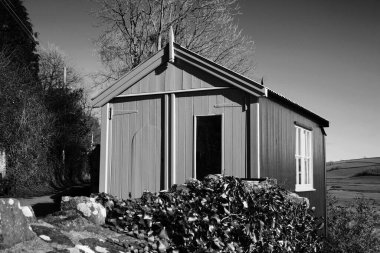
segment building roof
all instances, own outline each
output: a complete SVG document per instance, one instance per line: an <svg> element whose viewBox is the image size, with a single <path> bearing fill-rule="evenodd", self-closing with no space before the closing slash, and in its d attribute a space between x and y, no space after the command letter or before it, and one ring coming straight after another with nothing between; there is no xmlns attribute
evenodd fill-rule
<svg viewBox="0 0 380 253"><path fill-rule="evenodd" d="M329 127L329 121L321 117L315 113L307 109L293 101L292 101L284 96L270 89L267 89L267 97L271 99L279 102L282 104L286 105L291 108L304 115L314 119L315 120L323 127Z"/></svg>
<svg viewBox="0 0 380 253"><path fill-rule="evenodd" d="M257 82L235 72L203 57L187 49L182 47L178 44L172 42L172 45L169 44L144 62L139 65L123 76L109 87L103 90L98 94L92 98L94 107L100 107L107 103L112 99L117 96L130 87L142 78L161 65L166 64L171 61L170 57L174 56L174 65L176 62L183 61L194 66L199 69L219 78L226 82L255 96L260 97L267 97L293 109L298 112L317 121L322 127L328 127L330 122L307 109Z"/></svg>

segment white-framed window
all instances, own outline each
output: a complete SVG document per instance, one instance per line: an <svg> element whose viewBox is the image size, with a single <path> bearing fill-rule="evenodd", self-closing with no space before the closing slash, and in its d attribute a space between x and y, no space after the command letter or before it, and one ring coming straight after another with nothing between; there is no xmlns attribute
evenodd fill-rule
<svg viewBox="0 0 380 253"><path fill-rule="evenodd" d="M295 125L296 133L296 150L295 154L296 164L296 180L295 191L311 191L315 190L313 187L313 168L312 145L312 131L302 127Z"/></svg>

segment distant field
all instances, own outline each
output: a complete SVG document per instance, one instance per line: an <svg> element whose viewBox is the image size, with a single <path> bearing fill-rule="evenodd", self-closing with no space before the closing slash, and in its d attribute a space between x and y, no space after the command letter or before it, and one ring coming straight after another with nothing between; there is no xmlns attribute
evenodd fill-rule
<svg viewBox="0 0 380 253"><path fill-rule="evenodd" d="M337 198L340 203L346 204L354 199L354 198L362 196L369 199L373 199L375 202L375 206L380 212L380 157L375 157L373 158L368 158L348 160L333 162L328 162L326 167L327 173L327 189L329 193Z"/></svg>
<svg viewBox="0 0 380 253"><path fill-rule="evenodd" d="M327 171L327 178L344 178L356 176L360 176L359 173L365 173L361 175L376 175L380 176L380 156L375 158L368 158L348 160L333 162L328 162L326 167Z"/></svg>

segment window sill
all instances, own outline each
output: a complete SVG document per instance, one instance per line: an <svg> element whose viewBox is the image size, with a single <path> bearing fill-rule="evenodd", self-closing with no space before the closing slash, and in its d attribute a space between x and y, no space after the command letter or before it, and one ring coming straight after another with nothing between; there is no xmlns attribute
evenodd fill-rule
<svg viewBox="0 0 380 253"><path fill-rule="evenodd" d="M310 185L295 185L295 192L307 192L316 191L316 189L315 189Z"/></svg>

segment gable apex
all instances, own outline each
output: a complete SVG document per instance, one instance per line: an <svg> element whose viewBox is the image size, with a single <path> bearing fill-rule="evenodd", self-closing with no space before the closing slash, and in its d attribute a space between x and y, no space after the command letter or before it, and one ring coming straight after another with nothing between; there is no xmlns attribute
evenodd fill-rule
<svg viewBox="0 0 380 253"><path fill-rule="evenodd" d="M138 81L161 65L168 62L168 56L167 52L168 48L167 46L162 49L142 63L134 68L130 71L124 75L112 84L103 90L92 98L93 107L100 107L109 102L110 100L118 95Z"/></svg>
<svg viewBox="0 0 380 253"><path fill-rule="evenodd" d="M173 42L172 46L174 53L174 60L173 64L176 65L181 62L184 62L191 65L200 71L202 71L212 75L217 78L222 80L232 86L242 90L255 96L261 96L265 94L265 88L260 84L237 73L211 61L189 50L188 50ZM132 86L141 79L160 66L169 62L169 58L170 51L169 44L151 57L124 75L111 85L92 98L94 107L100 107L109 102L110 100L119 95L124 91Z"/></svg>

